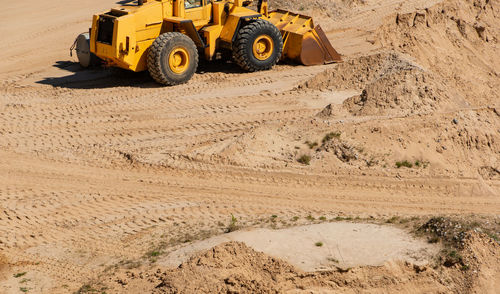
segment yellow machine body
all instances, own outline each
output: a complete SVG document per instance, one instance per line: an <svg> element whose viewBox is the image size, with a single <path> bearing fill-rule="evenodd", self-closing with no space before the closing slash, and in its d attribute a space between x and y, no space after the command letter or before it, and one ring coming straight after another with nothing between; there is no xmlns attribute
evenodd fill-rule
<svg viewBox="0 0 500 294"><path fill-rule="evenodd" d="M176 31L188 35L194 42L207 60L213 59L217 51L222 48L230 49L240 26L243 21L260 18L268 20L281 30L284 42L283 58L288 58L305 65L322 64L341 60L320 28L314 26L311 18L281 10L267 12L267 0L258 12L247 8L248 1L238 0L231 1L227 0L212 1L206 0L166 0L144 0L129 2L102 14L94 15L90 35L90 51L105 62L109 66L113 66L135 71L147 70L147 51L157 37L163 33Z"/></svg>

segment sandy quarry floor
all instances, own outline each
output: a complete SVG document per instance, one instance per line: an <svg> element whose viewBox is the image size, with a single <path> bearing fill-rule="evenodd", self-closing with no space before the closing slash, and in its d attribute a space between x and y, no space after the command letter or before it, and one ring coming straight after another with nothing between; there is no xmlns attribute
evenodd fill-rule
<svg viewBox="0 0 500 294"><path fill-rule="evenodd" d="M0 231L0 292L18 293L22 287L34 293L69 293L98 278L109 268L121 262L141 259L160 244L165 248L223 233L234 214L240 227L290 227L298 217L305 225L308 219L344 217L376 219L441 215L474 215L497 221L500 215L500 34L498 1L461 0L427 1L382 0L317 2L287 1L287 7L314 15L346 61L339 65L309 67L281 64L269 72L243 73L230 63L204 64L189 84L167 88L157 86L147 75L108 70L82 71L67 54L76 35L88 29L91 14L114 6L114 1L7 1L0 13ZM389 269L361 269L358 276L382 276L385 270L400 277L414 270L402 264ZM405 290L449 289L415 278ZM284 287L307 289L310 284L332 290L317 277ZM233 251L223 246L220 252L243 252L261 261L267 259L238 243ZM470 244L480 244L498 256L498 247L490 247L474 236ZM360 284L359 289L384 289L385 283ZM164 289L174 289L184 281L180 278ZM27 272L24 282L12 275ZM306 165L297 161L304 155L310 158ZM133 290L113 287L116 292ZM269 221L272 214L277 216L275 223Z"/></svg>

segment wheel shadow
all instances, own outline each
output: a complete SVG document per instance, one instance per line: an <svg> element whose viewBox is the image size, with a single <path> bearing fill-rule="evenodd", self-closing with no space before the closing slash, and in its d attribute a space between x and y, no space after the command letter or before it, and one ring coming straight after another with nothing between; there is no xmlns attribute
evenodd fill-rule
<svg viewBox="0 0 500 294"><path fill-rule="evenodd" d="M211 61L208 61L204 59L200 59L197 71L197 74L212 73L238 74L243 74L248 72L243 70L237 65L229 60L219 59Z"/></svg>
<svg viewBox="0 0 500 294"><path fill-rule="evenodd" d="M164 87L152 79L147 71L139 72L134 72L119 68L105 68L101 67L89 68L82 68L78 62L66 61L58 61L52 66L70 73L68 75L57 77L48 77L38 81L36 83L57 87L75 89L93 89L123 87L152 88ZM243 74L247 73L234 63L230 61L222 59L218 59L213 61L207 61L200 58L199 64L196 74L201 75L214 73L231 74Z"/></svg>
<svg viewBox="0 0 500 294"><path fill-rule="evenodd" d="M69 75L58 77L48 77L36 82L40 84L49 85L56 87L76 89L91 89L123 87L153 88L162 86L156 83L152 80L147 72L140 72L138 73L118 68L105 68L99 67L84 69L77 62L65 61L57 61L53 66L62 70L67 71Z"/></svg>

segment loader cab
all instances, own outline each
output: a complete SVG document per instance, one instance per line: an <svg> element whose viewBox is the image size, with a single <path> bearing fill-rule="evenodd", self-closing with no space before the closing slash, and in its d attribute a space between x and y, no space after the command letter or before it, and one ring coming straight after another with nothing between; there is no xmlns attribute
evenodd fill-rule
<svg viewBox="0 0 500 294"><path fill-rule="evenodd" d="M179 18L192 20L194 25L198 29L210 23L212 19L212 1L206 0L174 0L174 17L179 17ZM221 2L220 1L215 2Z"/></svg>
<svg viewBox="0 0 500 294"><path fill-rule="evenodd" d="M202 7L204 1L200 0L184 0L184 6L186 10Z"/></svg>

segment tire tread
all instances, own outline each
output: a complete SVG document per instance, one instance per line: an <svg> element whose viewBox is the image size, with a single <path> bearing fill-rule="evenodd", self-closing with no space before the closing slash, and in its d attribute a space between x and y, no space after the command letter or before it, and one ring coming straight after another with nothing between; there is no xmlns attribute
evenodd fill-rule
<svg viewBox="0 0 500 294"><path fill-rule="evenodd" d="M148 50L147 63L148 70L152 78L158 83L171 86L181 84L187 82L187 80L183 81L174 81L168 78L168 76L161 70L162 56L162 51L165 46L170 42L175 42L175 38L181 38L185 40L189 40L192 44L191 45L195 50L194 58L195 68L197 68L199 61L199 57L197 53L197 49L195 44L190 38L183 34L178 32L168 32L158 36Z"/></svg>
<svg viewBox="0 0 500 294"><path fill-rule="evenodd" d="M268 70L272 68L278 62L281 57L283 45L282 37L280 32L273 24L265 20L260 19L251 21L247 24L239 31L235 41L233 45L233 60L244 70L252 72L257 71ZM266 29L270 29L276 36L270 36L280 40L280 44L274 44L279 50L277 55L275 59L268 63L264 65L257 65L250 60L246 50L248 48L250 39L253 35L257 34Z"/></svg>

